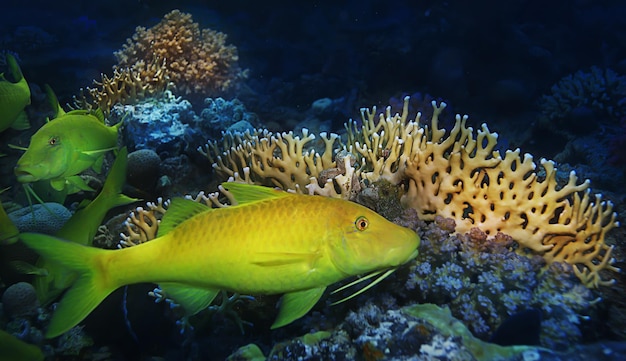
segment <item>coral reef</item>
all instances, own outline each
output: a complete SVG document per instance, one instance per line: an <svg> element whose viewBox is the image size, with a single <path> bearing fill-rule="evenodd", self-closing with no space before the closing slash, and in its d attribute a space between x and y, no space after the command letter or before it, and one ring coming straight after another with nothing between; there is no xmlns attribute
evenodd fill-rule
<svg viewBox="0 0 626 361"><path fill-rule="evenodd" d="M143 189L149 192L154 189L155 184L159 174L159 168L161 160L157 153L151 149L140 149L133 152L128 155L127 180L128 184L140 189Z"/></svg>
<svg viewBox="0 0 626 361"><path fill-rule="evenodd" d="M210 135L212 139L219 138L222 131L237 133L243 133L246 131L254 131L254 126L258 124L258 119L256 115L247 111L243 103L237 99L230 101L217 97L219 98L206 98L204 101L205 107L200 114L200 119L197 123L197 128L201 129L204 134Z"/></svg>
<svg viewBox="0 0 626 361"><path fill-rule="evenodd" d="M236 88L240 80L246 77L247 72L239 68L237 50L235 46L226 44L226 34L214 30L206 29L201 30L198 24L193 22L191 14L174 10L164 16L163 20L152 28L137 27L134 35L128 40L121 50L114 53L118 61L117 68L124 68L130 67L141 74L141 78L153 78L155 70L147 65L153 63L156 59L165 61L165 74L174 85L177 92L181 94L193 93L211 96L223 93Z"/></svg>
<svg viewBox="0 0 626 361"><path fill-rule="evenodd" d="M566 76L551 88L551 93L542 97L540 106L543 114L546 118L544 122L552 129L561 132L572 132L576 134L585 134L599 123L612 123L626 115L626 77L619 75L611 69L602 69L594 66L588 71L580 71Z"/></svg>
<svg viewBox="0 0 626 361"><path fill-rule="evenodd" d="M316 179L322 170L335 167L335 163L332 158L333 147L339 136L335 134L320 133L320 138L323 142L323 152L319 153L314 150L305 150L316 139L315 135L309 134L307 129L303 129L301 138L292 132L286 132L274 134L266 130L241 133L225 133L221 142L213 141L208 143L204 149L199 149L213 163L213 167L221 176L232 177L239 181L270 185L302 192L312 179Z"/></svg>
<svg viewBox="0 0 626 361"><path fill-rule="evenodd" d="M136 103L128 105L116 104L113 108L110 116L111 122L117 122L124 121L125 126L121 130L122 139L131 151L143 149L149 149L155 151L162 159L161 167L162 173L169 175L166 168L181 169L176 163L184 163L188 161L186 155L190 154L199 158L195 150L200 144L206 143L207 139L214 139L219 138L220 132L227 131L252 130L254 126L258 124L258 120L254 114L247 111L241 102L235 99L228 101L221 98L207 98L204 102L208 106L200 111L200 116L196 115L189 101L173 95L171 91L167 90L157 99L145 99ZM176 159L184 156L186 159Z"/></svg>
<svg viewBox="0 0 626 361"><path fill-rule="evenodd" d="M571 172L566 184L557 183L555 163L544 159L537 165L530 154L521 155L520 150L506 151L503 157L497 149L497 133L490 132L484 123L477 132L465 125L468 116L457 115L455 125L448 133L438 125L439 116L446 107L432 102L434 111L429 123L422 127L420 112L412 122L408 120L409 97L405 97L402 114L392 115L390 106L376 118L376 109L362 109L361 127L352 121L346 125L349 140L342 149L357 158L354 164L350 157L343 157L345 172L322 181L319 177L325 170L338 167L331 159L337 135L320 134L324 144L323 151L305 150L316 137L304 129L302 139L290 133L274 134L267 131L239 134L225 134L223 143L209 142L203 152L208 157L217 173L243 181L276 186L301 192L307 186L309 193L351 199L354 195L355 184L369 184L382 179L396 185L408 182L408 188L403 197L403 205L416 209L420 219L433 220L436 215L454 219L459 233L466 233L476 226L493 239L499 233L507 234L520 243L521 247L541 256L549 263L564 261L574 266L573 271L588 288L611 284L612 280L601 277L602 270L619 271L613 265L612 248L604 242L606 233L618 225L612 203L604 200L600 194L592 195L587 181L579 184L575 173Z"/></svg>
<svg viewBox="0 0 626 361"><path fill-rule="evenodd" d="M580 361L588 359L610 360L623 353L623 347L618 343L610 342L576 346L567 350L557 351L535 346L502 346L485 342L473 336L468 328L452 315L448 308L431 304L411 305L401 308L389 309L376 303L367 302L348 315L343 323L329 331L309 331L300 336L283 341L274 345L268 355L267 360L315 360L319 359L340 361L353 359L370 361L381 360L466 360L470 361L507 360L549 360L554 361L566 359ZM237 351L228 360L251 360L264 359L260 349L254 345L248 345Z"/></svg>
<svg viewBox="0 0 626 361"><path fill-rule="evenodd" d="M420 303L433 303L450 307L452 314L465 323L475 336L486 339L510 316L532 308L541 309L542 323L541 344L552 349L564 349L581 340L581 324L596 300L590 291L577 280L568 264L554 261L545 271L545 260L538 256L528 257L516 253L516 245L511 238L501 233L491 239L476 227L465 234L453 234L453 220L437 217L435 221L427 225L421 224L418 229L422 242L421 252L411 267L405 287L408 291L405 297Z"/></svg>
<svg viewBox="0 0 626 361"><path fill-rule="evenodd" d="M2 296L2 303L4 314L11 318L33 315L37 313L37 310L40 306L35 289L30 283L24 282L18 282L8 287L4 292Z"/></svg>
<svg viewBox="0 0 626 361"><path fill-rule="evenodd" d="M166 89L169 83L169 78L165 73L165 60L158 62L153 62L146 66L146 70L142 72L135 70L134 66L115 69L111 77L101 73L101 81L94 80L94 87L81 88L79 96L74 98L73 107L77 109L84 109L88 110L99 108L103 111L105 115L109 114L114 105L119 103L123 105L135 103L143 100L149 98L162 96Z"/></svg>
<svg viewBox="0 0 626 361"><path fill-rule="evenodd" d="M165 152L172 154L180 153L185 147L184 137L189 128L189 124L193 121L196 116L189 101L174 96L168 91L163 99L156 101L146 100L133 105L124 105L118 104L114 106L111 112L111 119L116 122L124 119L125 125L120 135L130 152L140 149L152 149L158 153Z"/></svg>
<svg viewBox="0 0 626 361"><path fill-rule="evenodd" d="M49 234L54 234L59 231L64 224L69 220L72 214L66 207L59 203L47 202L42 204L37 204L19 209L8 214L11 220L21 232L35 232Z"/></svg>

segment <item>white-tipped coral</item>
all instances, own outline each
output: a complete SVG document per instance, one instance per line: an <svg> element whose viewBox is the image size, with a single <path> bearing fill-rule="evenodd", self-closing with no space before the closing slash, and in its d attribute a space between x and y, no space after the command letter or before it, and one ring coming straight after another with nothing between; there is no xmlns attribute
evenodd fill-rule
<svg viewBox="0 0 626 361"><path fill-rule="evenodd" d="M346 125L348 140L342 151L357 156L356 162L344 160L342 172L331 157L336 135L324 139L326 150L321 156L313 151L305 151L305 146L315 138L305 132L302 139L290 133L275 135L266 131L258 131L253 135L226 135L226 151L221 152L217 143L208 144L206 153L217 172L231 176L237 172L245 174L245 167L251 168L245 181L299 191L307 182L309 193L351 199L355 190L360 184L384 180L398 185L407 184L406 191L402 198L403 205L416 209L420 219L432 220L437 216L454 219L458 233L466 233L476 226L491 238L500 233L508 234L521 245L521 249L528 249L544 257L548 264L559 261L573 265L576 274L588 288L611 284L613 280L601 276L601 270L618 271L611 256L612 248L605 243L606 233L618 225L612 203L590 193L588 180L579 184L576 175L572 172L566 185L557 184L555 163L542 159L537 165L530 154L522 155L519 149L505 151L504 156L496 149L498 136L484 124L476 131L466 126L467 116L457 115L455 124L449 133L439 127L439 117L446 105L433 103L434 113L428 124L422 125L419 112L414 120L408 120L408 96L401 114L392 115L390 106L376 118L376 109L362 109L362 126L352 122Z"/></svg>

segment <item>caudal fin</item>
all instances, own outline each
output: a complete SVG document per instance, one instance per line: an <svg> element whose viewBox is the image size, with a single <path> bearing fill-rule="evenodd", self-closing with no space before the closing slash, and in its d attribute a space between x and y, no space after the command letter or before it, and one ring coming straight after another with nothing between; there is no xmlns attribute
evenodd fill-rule
<svg viewBox="0 0 626 361"><path fill-rule="evenodd" d="M60 301L53 315L46 333L46 338L52 338L61 335L79 323L109 295L117 286L111 284L104 278L99 260L108 250L84 246L47 235L32 233L22 233L19 238L29 247L46 259L57 263L76 272L78 276L77 280Z"/></svg>

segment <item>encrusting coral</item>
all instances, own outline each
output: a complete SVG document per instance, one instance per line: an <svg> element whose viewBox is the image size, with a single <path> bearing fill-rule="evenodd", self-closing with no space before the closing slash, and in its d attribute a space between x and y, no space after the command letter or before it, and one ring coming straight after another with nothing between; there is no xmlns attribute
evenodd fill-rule
<svg viewBox="0 0 626 361"><path fill-rule="evenodd" d="M333 146L339 136L323 134L324 152L304 149L315 137L305 131L302 139L290 133L275 134L267 131L257 131L253 134L225 134L223 148L216 143L209 143L204 151L218 173L243 181L276 186L300 192L306 187L309 193L337 197L352 198L355 184L369 184L382 180L395 184L409 184L401 202L407 207L414 208L422 220L432 220L437 215L455 220L458 233L466 233L476 226L492 239L499 233L507 234L518 242L521 250L529 250L544 257L548 264L561 261L571 264L578 278L588 287L612 284L613 280L601 277L601 270L620 271L613 266L612 247L605 243L606 233L618 225L612 203L590 193L588 180L578 185L575 173L570 173L567 185L557 185L555 163L543 159L539 162L541 173L530 154L520 155L520 150L506 151L504 157L496 150L497 133L490 132L484 123L477 132L466 126L467 116L457 116L455 125L449 134L438 126L438 119L446 104L433 104L434 112L429 124L421 126L419 112L414 120L408 120L408 96L401 114L392 115L390 107L376 119L376 109L362 109L362 124L359 128L354 121L347 124L348 141L342 150L358 158L355 164L348 155L343 158L345 171L321 182L318 175L338 166L332 160Z"/></svg>
<svg viewBox="0 0 626 361"><path fill-rule="evenodd" d="M233 89L239 81L247 76L247 72L238 67L238 54L235 46L226 44L226 34L210 29L200 29L198 24L193 22L191 14L183 13L178 10L174 10L164 16L163 20L151 28L137 27L135 33L119 51L115 52L118 63L117 68L131 68L140 73L142 78L153 78L155 69L145 65L152 64L156 59L165 61L165 74L174 85L178 93L183 94L193 93L211 96Z"/></svg>

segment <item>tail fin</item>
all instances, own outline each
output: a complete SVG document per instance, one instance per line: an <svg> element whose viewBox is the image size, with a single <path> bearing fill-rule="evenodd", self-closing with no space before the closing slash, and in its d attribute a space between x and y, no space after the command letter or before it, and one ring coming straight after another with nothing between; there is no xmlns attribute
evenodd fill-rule
<svg viewBox="0 0 626 361"><path fill-rule="evenodd" d="M46 259L53 261L78 273L78 278L74 284L64 295L54 313L46 334L47 339L61 335L79 323L109 295L118 286L110 284L104 276L99 259L108 251L84 246L47 235L31 233L22 233L19 238L29 247L34 250Z"/></svg>

